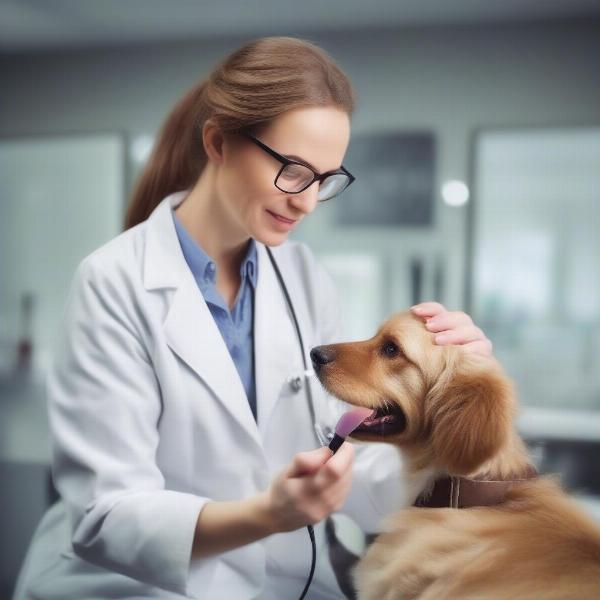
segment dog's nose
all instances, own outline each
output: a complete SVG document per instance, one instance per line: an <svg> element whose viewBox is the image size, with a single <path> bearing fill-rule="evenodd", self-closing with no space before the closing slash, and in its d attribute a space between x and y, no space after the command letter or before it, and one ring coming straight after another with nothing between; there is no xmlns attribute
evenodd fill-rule
<svg viewBox="0 0 600 600"><path fill-rule="evenodd" d="M314 369L318 371L322 366L327 364L335 360L335 351L332 347L328 346L319 346L312 349L310 353L311 360L313 365Z"/></svg>

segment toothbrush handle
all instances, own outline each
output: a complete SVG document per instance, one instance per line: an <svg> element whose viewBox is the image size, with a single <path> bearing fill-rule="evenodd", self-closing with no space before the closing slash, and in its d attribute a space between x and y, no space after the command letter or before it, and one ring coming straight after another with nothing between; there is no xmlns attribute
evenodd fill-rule
<svg viewBox="0 0 600 600"><path fill-rule="evenodd" d="M328 446L331 451L335 454L335 453L343 443L345 440L345 438L340 436L336 433L331 441Z"/></svg>

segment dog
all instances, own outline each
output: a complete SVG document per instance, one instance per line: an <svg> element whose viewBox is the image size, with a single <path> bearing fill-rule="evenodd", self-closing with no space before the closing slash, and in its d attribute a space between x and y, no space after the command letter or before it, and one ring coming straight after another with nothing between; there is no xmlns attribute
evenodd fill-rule
<svg viewBox="0 0 600 600"><path fill-rule="evenodd" d="M353 441L392 443L401 452L406 475L405 497L399 500L399 511L384 518L376 538L350 572L358 600L600 600L600 526L567 495L556 476L538 476L526 446L513 425L518 409L514 385L496 359L470 353L457 345L437 345L421 318L404 311L389 318L369 340L319 346L311 350L312 363L320 382L329 393L351 405L372 408L378 411L351 434Z"/></svg>

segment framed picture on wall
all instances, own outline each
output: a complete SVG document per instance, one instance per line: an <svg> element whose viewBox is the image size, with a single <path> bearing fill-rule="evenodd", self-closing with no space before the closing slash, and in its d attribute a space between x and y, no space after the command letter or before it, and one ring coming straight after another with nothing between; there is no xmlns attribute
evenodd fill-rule
<svg viewBox="0 0 600 600"><path fill-rule="evenodd" d="M347 225L402 226L432 226L433 220L435 177L435 139L432 132L391 132L361 135L352 138L343 162L356 177L356 181L344 193L344 201L339 203L337 218L339 224Z"/></svg>

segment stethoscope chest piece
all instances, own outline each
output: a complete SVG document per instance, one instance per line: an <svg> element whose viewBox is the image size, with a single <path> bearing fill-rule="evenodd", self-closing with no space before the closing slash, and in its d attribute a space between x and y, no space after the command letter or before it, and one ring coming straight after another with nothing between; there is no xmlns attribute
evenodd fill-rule
<svg viewBox="0 0 600 600"><path fill-rule="evenodd" d="M291 387L292 391L296 393L300 391L304 386L305 379L315 374L312 369L307 369L301 373L288 377L287 384Z"/></svg>
<svg viewBox="0 0 600 600"><path fill-rule="evenodd" d="M294 393L298 392L302 389L303 385L303 377L300 375L295 375L297 376L292 376L288 378L287 382Z"/></svg>

